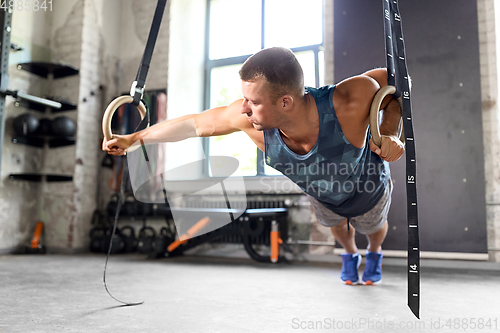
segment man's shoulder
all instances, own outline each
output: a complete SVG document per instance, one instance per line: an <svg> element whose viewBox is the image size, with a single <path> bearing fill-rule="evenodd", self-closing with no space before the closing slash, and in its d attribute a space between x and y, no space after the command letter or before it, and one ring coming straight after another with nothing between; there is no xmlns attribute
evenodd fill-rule
<svg viewBox="0 0 500 333"><path fill-rule="evenodd" d="M364 145L366 137L366 130L368 126L369 112L373 98L379 87L377 82L373 79L364 75L359 75L347 79L339 83L336 88L333 95L333 102L336 114L344 134L351 144L361 148Z"/></svg>
<svg viewBox="0 0 500 333"><path fill-rule="evenodd" d="M351 102L361 100L369 99L371 100L379 88L377 81L370 77L365 75L358 75L346 79L342 81L336 85L335 94L346 100L346 102Z"/></svg>
<svg viewBox="0 0 500 333"><path fill-rule="evenodd" d="M375 95L379 88L378 83L373 79L364 75L358 75L344 80L337 85L332 97L332 101L334 105L337 114L341 113L356 114L361 113L363 119L367 112Z"/></svg>

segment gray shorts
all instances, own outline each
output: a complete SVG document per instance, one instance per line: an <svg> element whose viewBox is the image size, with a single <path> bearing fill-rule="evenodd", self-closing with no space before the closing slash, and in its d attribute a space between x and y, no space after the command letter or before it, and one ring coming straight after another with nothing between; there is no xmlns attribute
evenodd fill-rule
<svg viewBox="0 0 500 333"><path fill-rule="evenodd" d="M374 233L381 229L387 218L390 207L393 188L392 180L390 179L383 195L379 201L371 210L364 214L356 217L350 218L350 224L358 231L363 234L369 235ZM341 224L346 218L335 213L330 210L317 200L309 195L308 196L318 221L321 225L328 227L334 227Z"/></svg>

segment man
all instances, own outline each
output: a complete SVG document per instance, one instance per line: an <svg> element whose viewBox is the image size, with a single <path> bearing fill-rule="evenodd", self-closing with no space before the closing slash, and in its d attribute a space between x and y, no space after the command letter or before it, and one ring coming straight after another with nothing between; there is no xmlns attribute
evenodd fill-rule
<svg viewBox="0 0 500 333"><path fill-rule="evenodd" d="M387 216L391 199L392 187L388 162L399 160L405 150L397 132L401 116L399 103L388 95L382 103L383 117L380 127L382 143L380 148L373 144L369 134L369 112L372 99L380 87L387 85L387 73L385 69L376 69L345 80L335 86L329 86L318 89L305 88L302 69L294 55L288 48L271 48L262 50L251 57L244 63L240 71L244 98L224 107L214 108L199 114L189 115L160 123L142 131L125 136L115 135L111 140L103 142L103 149L113 155L124 155L131 145L144 138L149 142L176 141L195 136L204 137L222 135L243 130L265 154L266 163L280 171L303 189L308 195L318 220L321 224L330 228L335 238L344 248L346 253L342 255L342 264L341 280L348 284L359 283L358 268L362 260L354 240L355 229L367 235L369 241L366 264L362 279L363 284L376 284L381 282L382 245L388 229Z"/></svg>

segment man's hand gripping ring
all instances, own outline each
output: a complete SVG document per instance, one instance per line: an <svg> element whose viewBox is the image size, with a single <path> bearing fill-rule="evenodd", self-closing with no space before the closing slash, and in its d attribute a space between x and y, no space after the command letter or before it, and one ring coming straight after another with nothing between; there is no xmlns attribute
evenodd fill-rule
<svg viewBox="0 0 500 333"><path fill-rule="evenodd" d="M387 96L395 93L397 89L393 86L385 86L380 89L376 94L372 102L370 112L370 130L374 144L380 147L381 145L381 138L379 126L379 113L383 99ZM404 145L405 141L404 130L402 125L400 122L400 131L399 138ZM397 100L402 111L401 98L398 98Z"/></svg>
<svg viewBox="0 0 500 333"><path fill-rule="evenodd" d="M133 103L133 97L128 95L124 95L126 96L121 96L115 99L110 103L105 111L103 118L102 127L103 132L104 136L107 141L112 140L113 136L111 128L111 124L112 118L116 110L121 106L125 104ZM141 101L136 109L140 112L141 120L145 117L147 111L145 106ZM134 147L130 147L127 151L132 151L138 148L139 144Z"/></svg>

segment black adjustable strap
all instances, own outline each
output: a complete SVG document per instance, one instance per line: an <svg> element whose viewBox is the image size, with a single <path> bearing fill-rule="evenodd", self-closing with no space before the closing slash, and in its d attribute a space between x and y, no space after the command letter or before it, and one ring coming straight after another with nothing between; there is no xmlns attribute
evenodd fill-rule
<svg viewBox="0 0 500 333"><path fill-rule="evenodd" d="M419 242L417 197L416 174L416 153L412 120L410 83L407 68L405 46L403 35L401 17L399 11L397 0L383 0L384 16L384 25L386 36L386 44L388 79L388 84L396 87L396 92L393 97L400 99L402 106L402 114L406 145L406 175L408 238L408 305L416 317L419 318L420 296L420 257Z"/></svg>
<svg viewBox="0 0 500 333"><path fill-rule="evenodd" d="M131 90L131 94L134 98L133 105L138 106L142 98L144 91L145 83L154 49L157 38L161 24L164 11L166 6L167 0L158 0L157 6L155 12L145 49L138 72L136 76L136 80L132 86Z"/></svg>
<svg viewBox="0 0 500 333"><path fill-rule="evenodd" d="M122 301L113 296L109 290L107 286L106 279L106 275L107 267L112 248L113 242L113 238L115 234L117 229L117 225L121 208L123 203L124 194L124 190L126 185L126 181L128 173L127 163L125 158L121 157L123 160L123 165L121 182L119 199L117 205L115 215L114 222L107 254L104 267L103 280L104 286L106 291L112 298L118 302L123 304L123 306L133 306L140 305L144 303L143 301L139 302L128 302Z"/></svg>
<svg viewBox="0 0 500 333"><path fill-rule="evenodd" d="M166 6L167 0L159 0L155 12L146 46L136 78L136 81L133 83L130 94L135 98L131 104L138 106L141 101L144 91L145 83L156 41L159 31L164 11ZM107 292L112 298L126 306L142 305L145 302L125 302L118 299L113 296L108 289L106 282L106 274L107 266L113 243L112 240L116 232L120 212L123 200L126 181L128 178L128 172L127 163L123 157L123 161L122 182L121 180L120 194L116 212L109 246L104 268L103 279L104 285ZM150 111L145 103L146 111L146 115L134 131L142 130L150 123ZM141 146L147 162L149 162L144 143L141 139ZM162 178L162 182L165 204L167 201L166 191L163 184L163 175ZM150 165L148 164L149 172L152 180L153 175Z"/></svg>

